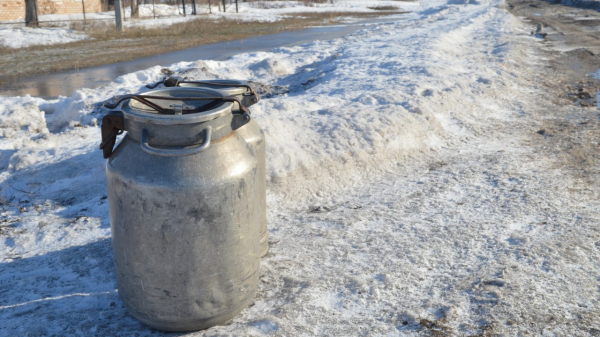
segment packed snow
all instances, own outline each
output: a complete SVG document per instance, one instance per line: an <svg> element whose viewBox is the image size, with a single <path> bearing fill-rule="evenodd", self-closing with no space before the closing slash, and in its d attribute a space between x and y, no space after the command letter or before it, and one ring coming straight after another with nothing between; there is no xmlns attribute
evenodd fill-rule
<svg viewBox="0 0 600 337"><path fill-rule="evenodd" d="M336 12L377 13L376 7L390 6L407 11L420 9L420 2L381 1L377 0L351 0L347 1L337 1L333 4L308 3L295 1L267 1L239 2L239 13L236 13L234 4L228 4L225 13L216 1L210 9L208 5L198 4L196 8L198 15L191 15L193 9L192 5L186 5L186 16L182 16L184 12L182 6L159 4L154 5L148 4L141 5L139 9L139 18L130 20L131 12L129 7L124 7L124 13L126 20L124 24L125 29L132 27L143 27L150 28L163 27L193 20L211 20L226 19L246 21L273 22L287 18L290 14L307 13L330 13L335 14ZM20 48L35 45L46 45L73 42L89 38L87 34L67 29L73 20L84 20L83 14L47 14L38 16L41 22L51 22L56 27L35 29L17 26L13 22L2 25L0 21L0 46L11 48ZM114 24L115 16L114 11L95 13L86 13L86 20L103 20L107 23Z"/></svg>
<svg viewBox="0 0 600 337"><path fill-rule="evenodd" d="M38 28L16 27L0 27L0 45L9 48L21 48L36 45L48 45L74 42L88 39L88 35L84 33L64 28Z"/></svg>
<svg viewBox="0 0 600 337"><path fill-rule="evenodd" d="M540 107L554 110L536 83L543 60L537 49L541 41L530 35L531 28L507 12L501 0L429 2L400 22L376 24L344 38L239 55L225 61L201 60L171 65L169 70L199 79L234 78L252 81L264 98L250 110L265 132L267 145L268 222L271 251L261 262L261 285L253 304L228 324L188 335L335 335L482 335L486 334L587 335L600 331L598 294L600 275L600 234L597 229L598 193L565 173L566 168L540 156L537 147L526 136L537 131ZM2 210L0 228L0 333L9 336L34 335L163 335L130 317L119 300L113 269L105 178L98 122L106 111L101 104L116 95L146 91L145 85L163 79L163 69L158 66L119 77L103 88L77 90L72 96L50 101L27 96L0 98L0 178Z"/></svg>

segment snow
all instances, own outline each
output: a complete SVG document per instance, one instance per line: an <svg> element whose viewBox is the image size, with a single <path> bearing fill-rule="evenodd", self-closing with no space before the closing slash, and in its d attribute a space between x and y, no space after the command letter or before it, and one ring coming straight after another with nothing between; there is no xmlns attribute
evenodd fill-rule
<svg viewBox="0 0 600 337"><path fill-rule="evenodd" d="M5 27L0 27L0 46L11 48L21 48L36 45L49 45L61 43L69 43L84 40L88 38L87 34L63 28L49 28Z"/></svg>
<svg viewBox="0 0 600 337"><path fill-rule="evenodd" d="M220 7L213 5L211 15L208 5L197 5L198 16L190 15L193 9L191 5L186 6L187 16L184 17L182 7L160 4L153 6L149 4L141 5L139 9L140 19L130 20L130 8L124 8L124 14L127 19L124 23L125 29L134 27L157 28L194 20L214 20L225 19L247 21L272 22L282 20L291 14L306 13L333 13L346 11L359 12L378 12L368 7L387 6L393 6L403 10L413 10L419 8L419 3L415 2L382 1L376 0L351 0L349 1L337 1L333 4L310 4L294 1L243 2L239 3L239 13L236 13L234 5L229 5L226 12L221 12ZM19 48L37 45L46 45L75 42L89 38L87 34L67 29L69 24L68 20L83 20L83 14L48 14L39 16L40 22L51 22L55 26L63 27L43 28L35 29L16 26L14 24L4 25L0 21L0 46L11 48ZM114 24L115 14L110 12L86 13L86 20L102 20L108 24Z"/></svg>
<svg viewBox="0 0 600 337"><path fill-rule="evenodd" d="M261 285L253 304L228 324L188 335L430 335L432 331L453 335L487 334L584 335L599 331L598 281L600 277L597 191L567 174L568 168L540 154L537 145L526 137L539 129L539 109L555 109L538 86L542 58L536 50L541 41L530 36L531 29L509 14L501 1L428 2L404 21L374 25L341 39L314 42L300 46L238 55L226 61L202 60L173 64L170 70L200 79L235 78L253 81L266 96L250 111L266 133L270 254L261 260ZM1 221L0 226L0 324L4 335L163 335L129 317L118 297L114 278L104 171L98 123L104 112L100 104L114 96L141 91L163 77L160 66L121 76L103 88L78 90L72 96L50 101L29 97L0 98L1 133L0 144Z"/></svg>

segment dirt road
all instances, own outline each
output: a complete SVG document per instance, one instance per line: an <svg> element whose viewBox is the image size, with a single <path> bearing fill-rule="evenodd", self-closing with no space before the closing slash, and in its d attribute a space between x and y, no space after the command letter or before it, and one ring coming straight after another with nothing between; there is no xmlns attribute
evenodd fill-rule
<svg viewBox="0 0 600 337"><path fill-rule="evenodd" d="M600 81L591 75L600 70L600 12L593 10L576 8L548 2L524 0L526 1L508 1L511 12L536 26L535 33L545 40L541 49L547 56L548 61L544 68L546 72L540 85L549 93L547 99L553 104L541 113L542 123L538 134L542 136L532 141L547 151L550 158L555 157L559 166L568 167L571 172L587 184L596 185L600 153L599 149L598 110L599 104L597 96L600 91Z"/></svg>

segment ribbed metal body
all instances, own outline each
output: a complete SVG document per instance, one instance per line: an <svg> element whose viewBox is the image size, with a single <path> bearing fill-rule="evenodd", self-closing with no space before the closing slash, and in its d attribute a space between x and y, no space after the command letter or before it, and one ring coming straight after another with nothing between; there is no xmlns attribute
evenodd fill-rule
<svg viewBox="0 0 600 337"><path fill-rule="evenodd" d="M231 319L247 306L255 295L258 283L260 252L258 220L260 203L256 200L256 175L258 170L256 149L231 127L233 103L223 102L206 112L176 115L163 115L149 112L140 102L129 101L122 108L127 133L108 160L106 169L113 250L119 295L128 311L137 319L154 328L171 331L189 331L207 328ZM217 96L216 92L173 88L151 91L153 95L187 96L194 95Z"/></svg>

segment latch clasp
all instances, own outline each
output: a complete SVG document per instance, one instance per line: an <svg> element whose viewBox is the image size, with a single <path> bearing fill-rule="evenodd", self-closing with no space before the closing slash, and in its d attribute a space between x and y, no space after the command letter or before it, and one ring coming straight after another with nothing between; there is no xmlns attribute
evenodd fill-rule
<svg viewBox="0 0 600 337"><path fill-rule="evenodd" d="M115 111L110 111L103 117L102 122L101 130L102 136L102 141L99 148L103 150L103 156L105 159L109 158L112 153L116 140L117 136L121 134L125 131L123 113Z"/></svg>

